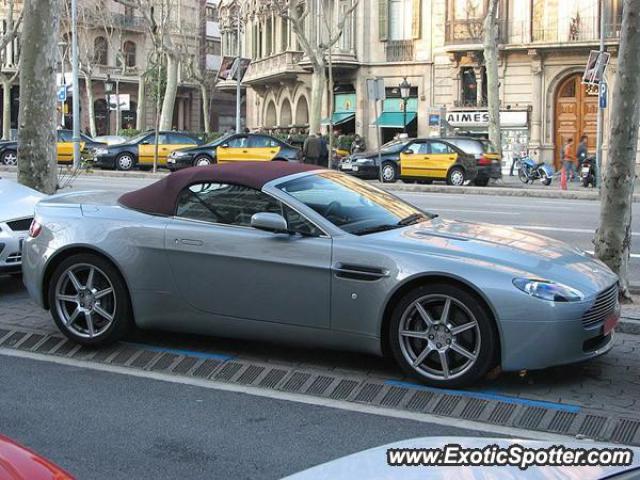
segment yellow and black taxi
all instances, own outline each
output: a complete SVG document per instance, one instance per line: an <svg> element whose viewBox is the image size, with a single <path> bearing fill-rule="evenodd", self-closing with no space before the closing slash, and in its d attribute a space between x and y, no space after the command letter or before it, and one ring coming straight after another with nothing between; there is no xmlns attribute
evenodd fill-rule
<svg viewBox="0 0 640 480"><path fill-rule="evenodd" d="M60 129L57 132L57 160L59 164L68 165L73 164L73 134L72 130ZM0 142L0 164L7 165L17 165L18 158L17 151L17 141L4 141ZM80 145L83 156L89 154L93 149L106 146L104 144L96 141L86 135L80 134L81 140Z"/></svg>
<svg viewBox="0 0 640 480"><path fill-rule="evenodd" d="M461 186L476 179L478 171L477 163L474 156L467 153L446 139L417 139L407 144L400 154L398 177L404 181L422 181L429 182L441 180L452 186Z"/></svg>
<svg viewBox="0 0 640 480"><path fill-rule="evenodd" d="M478 172L474 182L476 186L486 186L491 179L497 179L501 178L501 156L497 149L488 139L463 136L458 137L448 137L444 139L462 150L466 153L474 156L478 168Z"/></svg>
<svg viewBox="0 0 640 480"><path fill-rule="evenodd" d="M169 168L173 170L194 166L204 166L219 163L229 163L249 161L279 161L298 162L302 160L302 153L300 149L269 135L259 134L232 134L215 140L207 144L199 146L177 150L170 155L167 163Z"/></svg>
<svg viewBox="0 0 640 480"><path fill-rule="evenodd" d="M120 170L130 170L137 167L145 169L153 166L156 148L156 135L154 131L147 131L136 136L124 143L100 147L94 150L94 165L103 168L114 168ZM195 136L184 132L170 131L161 131L158 135L158 167L166 167L169 155L176 150L199 145L203 142Z"/></svg>

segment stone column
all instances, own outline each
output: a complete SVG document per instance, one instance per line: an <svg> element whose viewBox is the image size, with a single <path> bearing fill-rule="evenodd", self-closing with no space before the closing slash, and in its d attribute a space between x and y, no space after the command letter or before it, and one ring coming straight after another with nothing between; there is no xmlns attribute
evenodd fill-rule
<svg viewBox="0 0 640 480"><path fill-rule="evenodd" d="M483 76L484 68L480 66L478 67L474 67L474 71L476 82L477 97L476 102L477 107L484 106L484 101L482 93L483 93Z"/></svg>
<svg viewBox="0 0 640 480"><path fill-rule="evenodd" d="M459 65L459 57L455 54L450 54L449 58L450 62L451 76L452 80L450 98L451 96L451 103L450 107L455 105L459 103L461 92L461 73Z"/></svg>
<svg viewBox="0 0 640 480"><path fill-rule="evenodd" d="M528 53L531 59L532 89L531 108L532 106L531 117L531 126L529 143L529 147L536 158L540 158L540 148L542 144L542 120L544 100L543 95L543 79L542 74L543 70L542 59L537 50L530 50Z"/></svg>

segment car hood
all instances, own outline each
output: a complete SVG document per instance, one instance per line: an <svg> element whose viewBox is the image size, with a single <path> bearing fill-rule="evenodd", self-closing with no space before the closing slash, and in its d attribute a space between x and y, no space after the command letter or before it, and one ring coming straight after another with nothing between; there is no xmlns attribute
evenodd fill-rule
<svg viewBox="0 0 640 480"><path fill-rule="evenodd" d="M39 192L10 180L0 178L0 221L5 221L33 216L35 205L46 196Z"/></svg>
<svg viewBox="0 0 640 480"><path fill-rule="evenodd" d="M484 266L488 269L500 268L511 271L514 276L523 276L549 280L562 283L581 290L586 296L593 295L615 283L617 276L603 263L589 256L579 249L562 242L530 232L502 226L448 220L437 218L413 226L374 235L376 240L395 250L413 251L419 254L427 254L456 257L466 262Z"/></svg>
<svg viewBox="0 0 640 480"><path fill-rule="evenodd" d="M388 449L441 449L448 445L458 445L463 448L480 450L492 445L505 449L517 445L527 449L549 449L559 442L553 442L515 439L472 437L457 437L429 437L406 440L366 450L331 461L285 478L284 480L344 480L356 478L364 478L371 480L397 479L402 480L428 480L456 478L463 478L468 480L483 479L549 479L587 480L608 478L626 471L636 469L640 466L639 456L640 450L635 448L631 449L634 453L632 466L626 467L613 466L604 467L531 466L524 471L516 466L478 466L474 467L464 466L388 466L387 461ZM588 442L563 441L562 445L567 448L611 448L611 445Z"/></svg>

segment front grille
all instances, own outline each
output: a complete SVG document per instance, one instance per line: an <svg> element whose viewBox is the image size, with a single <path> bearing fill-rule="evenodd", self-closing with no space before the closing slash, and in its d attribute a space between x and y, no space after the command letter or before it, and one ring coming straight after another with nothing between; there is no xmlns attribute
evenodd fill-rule
<svg viewBox="0 0 640 480"><path fill-rule="evenodd" d="M7 225L14 231L28 231L33 220L33 218L24 218L26 219L17 220L9 222L7 222Z"/></svg>
<svg viewBox="0 0 640 480"><path fill-rule="evenodd" d="M619 290L618 284L617 283L599 294L591 308L583 315L582 320L583 326L586 328L591 328L604 322L619 306L618 302Z"/></svg>

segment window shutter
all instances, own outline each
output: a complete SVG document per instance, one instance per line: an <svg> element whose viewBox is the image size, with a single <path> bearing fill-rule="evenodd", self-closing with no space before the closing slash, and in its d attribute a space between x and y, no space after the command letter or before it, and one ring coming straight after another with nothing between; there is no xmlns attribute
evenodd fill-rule
<svg viewBox="0 0 640 480"><path fill-rule="evenodd" d="M388 0L378 0L379 29L379 37L380 41L387 41L388 39L389 22L388 21L388 13L389 9Z"/></svg>
<svg viewBox="0 0 640 480"><path fill-rule="evenodd" d="M412 19L412 38L417 39L421 38L421 8L422 0L413 0L412 11L413 14Z"/></svg>

